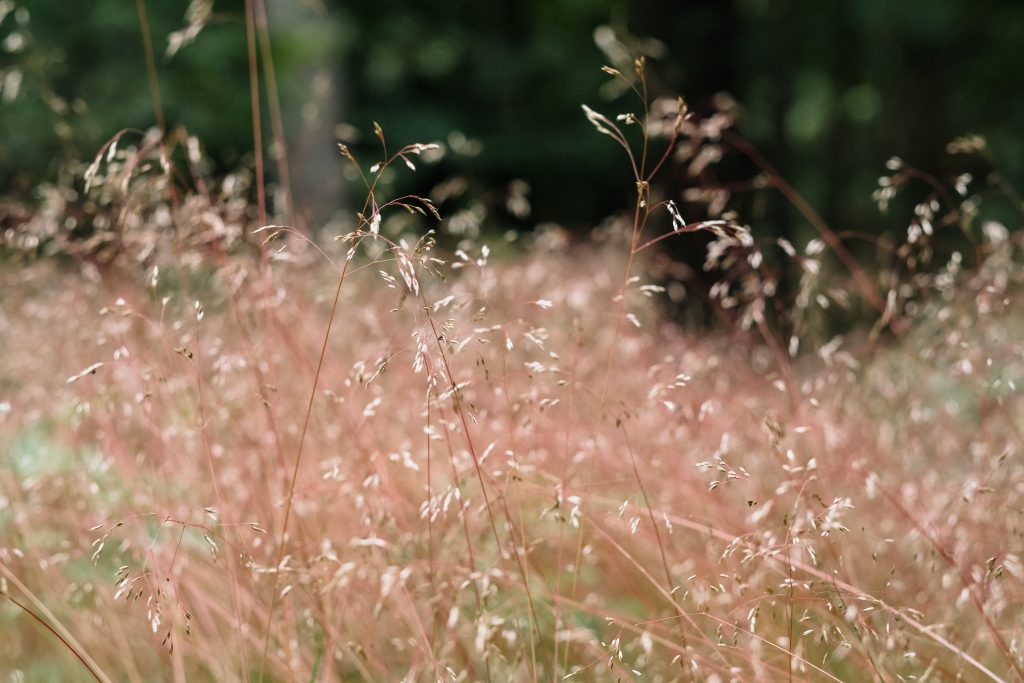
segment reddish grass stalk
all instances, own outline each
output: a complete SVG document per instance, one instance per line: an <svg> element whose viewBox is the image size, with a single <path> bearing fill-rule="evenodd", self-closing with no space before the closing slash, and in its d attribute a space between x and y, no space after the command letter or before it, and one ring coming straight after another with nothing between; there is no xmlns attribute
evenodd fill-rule
<svg viewBox="0 0 1024 683"><path fill-rule="evenodd" d="M634 478L642 495L652 529L655 535L660 558L665 576L666 586L670 593L674 590L673 582L664 544L657 521L654 516L648 492L641 478L635 452L632 446L628 431L623 423L621 428L630 458ZM680 639L683 647L687 647L687 637L682 625L682 615L678 603L672 602L677 612Z"/></svg>
<svg viewBox="0 0 1024 683"><path fill-rule="evenodd" d="M6 597L35 619L60 640L63 644L86 668L92 676L102 683L111 683L111 680L68 630L50 611L28 587L23 584L17 577L4 563L0 562L0 573L17 588L28 597L34 606L35 610L29 608L18 601L6 591L0 592L2 596Z"/></svg>
<svg viewBox="0 0 1024 683"><path fill-rule="evenodd" d="M257 192L258 218L261 227L267 224L261 120L259 89L259 75L257 63L257 50L255 34L255 24L253 0L245 0L249 73L251 114L252 119L255 163L255 176Z"/></svg>
<svg viewBox="0 0 1024 683"><path fill-rule="evenodd" d="M835 576L797 559L784 560L769 554L766 559L778 564L787 571L790 566L859 598L878 606L885 611L902 620L924 636L965 661L996 683L1005 683L1003 679L996 674L974 657L936 632L934 627L925 625L905 611L893 606L870 593L848 582L839 579ZM674 526L690 529L696 533L713 537L728 544L738 542L756 551L743 537L713 528L705 522L698 522L686 517L664 512ZM606 506L610 509L615 509L618 505L617 501L597 496L589 496L588 501Z"/></svg>
<svg viewBox="0 0 1024 683"><path fill-rule="evenodd" d="M503 353L501 370L503 391L505 402L509 443L513 456L517 472L513 478L516 490L516 509L518 520L518 533L524 558L521 562L521 573L523 574L527 592L529 593L529 566L525 560L527 549L526 533L522 507L520 463L518 446L515 434L514 416L508 382L508 375L506 357ZM509 529L513 545L515 549L515 533L511 521L511 516L507 507L507 492L508 486L506 482L506 488L501 497L506 510L506 515L509 519ZM534 681L536 681L536 650L534 636L530 637L531 662L533 669ZM553 675L557 674L557 648L552 664ZM536 624L536 638L540 637L539 624Z"/></svg>
<svg viewBox="0 0 1024 683"><path fill-rule="evenodd" d="M460 510L461 525L467 546L467 553L471 578L470 583L473 589L479 615L484 614L483 599L477 581L472 575L476 573L476 564L472 541L468 524L468 505L460 490L458 499ZM441 423L445 434L445 442L448 447L453 486L459 489L459 475L455 460L455 451L449 431L446 423L442 419ZM489 658L484 657L485 672L486 680L491 682L490 663Z"/></svg>
<svg viewBox="0 0 1024 683"><path fill-rule="evenodd" d="M441 669L440 663L434 653L432 640L428 634L421 618L416 608L416 603L412 598L407 588L403 587L402 591L405 597L405 601L399 601L399 607L405 607L411 615L411 620L414 622L423 641L422 646L425 652L429 658L437 676L436 680L440 681L444 679L444 674Z"/></svg>
<svg viewBox="0 0 1024 683"><path fill-rule="evenodd" d="M971 601L977 610L1000 652L1020 680L1024 681L1024 670L1008 646L999 630L984 610L984 606L967 574L959 565L948 548L941 544L910 512L906 507L902 505L896 496L883 487L881 490L886 499L900 512L929 543L946 563L955 570L962 585L971 597Z"/></svg>
<svg viewBox="0 0 1024 683"><path fill-rule="evenodd" d="M575 338L573 358L569 376L569 389L570 393L567 425L564 444L561 499L559 503L563 506L567 500L569 468L574 420L576 413L576 394L577 368L580 346L579 331L577 328ZM565 528L566 524L563 516L563 522L559 525L558 546L556 565L556 578L555 595L560 595L561 591ZM562 621L562 614L560 602L555 601L555 607L553 672L552 683L557 683L559 667L559 645L557 634ZM570 646L567 642L564 654L565 661L562 665L563 670L567 665ZM564 510L559 510L564 515Z"/></svg>
<svg viewBox="0 0 1024 683"><path fill-rule="evenodd" d="M60 641L67 650L79 660L93 678L101 683L104 683L104 679L99 675L79 652L59 633L34 611L7 593L0 593L4 597L6 598L36 621Z"/></svg>
<svg viewBox="0 0 1024 683"><path fill-rule="evenodd" d="M287 147L273 57L269 32L265 0L256 0L255 16L264 76L266 83L270 117L274 140L274 155L285 200L281 211L287 222L298 226L301 231L303 224L295 208L290 176Z"/></svg>
<svg viewBox="0 0 1024 683"><path fill-rule="evenodd" d="M762 153L744 138L728 130L724 130L721 137L746 156L767 175L769 181L805 218L828 245L855 279L862 293L872 306L880 312L885 311L885 302L878 289L843 243L832 229L803 196L798 193L781 175Z"/></svg>
<svg viewBox="0 0 1024 683"><path fill-rule="evenodd" d="M659 644L670 652L674 652L682 658L691 654L678 641L663 636L649 628L667 620L660 619L635 622L626 615L604 610L598 610L594 607L578 601L557 595L552 597L558 604L564 604L576 610L616 624L623 630L639 635L647 632L653 642ZM757 635L731 622L727 622L705 613L697 613L692 616L706 616L724 625L749 635L760 640ZM779 668L767 662L762 664L768 669L781 676L784 672ZM772 647L777 650L784 649L771 642Z"/></svg>
<svg viewBox="0 0 1024 683"><path fill-rule="evenodd" d="M151 36L146 9L145 0L136 0L136 6L141 34L143 42L148 78L155 118L158 126L163 133L166 129L164 115L156 69Z"/></svg>
<svg viewBox="0 0 1024 683"><path fill-rule="evenodd" d="M200 323L197 319L195 329L195 357L191 361L196 376L198 407L197 405L198 429L202 443L216 499L216 503L222 524L227 524L228 517L222 493L206 428L206 413L201 365L202 361L202 351L200 343ZM233 552L225 559L229 580L232 603L239 635L241 636L244 628L241 611L235 565L237 554ZM247 651L244 645L244 638L241 638L239 645L243 672L248 671ZM227 539L227 532L224 530L222 538ZM237 528L235 530L237 543Z"/></svg>
<svg viewBox="0 0 1024 683"><path fill-rule="evenodd" d="M678 618L682 620L704 639L711 646L713 651L722 661L727 671L730 665L722 653L711 641L705 632L700 629L691 615L683 609L681 605L677 602L671 589L663 587L638 560L607 531L594 521L590 524L598 534L630 564L634 566L641 575L674 609ZM681 642L680 648L686 651Z"/></svg>
<svg viewBox="0 0 1024 683"><path fill-rule="evenodd" d="M448 381L450 385L454 402L467 443L484 500L491 529L494 537L499 558L505 560L505 553L502 546L478 454L474 445L459 390L442 343L443 337L439 334L421 290L421 298L427 310L427 318L438 347ZM531 652L534 646L533 639L539 635L539 625L525 560L526 548L522 546L522 556L516 546L513 520L502 495L503 506L510 532L510 540L517 567L523 580L528 603L529 613L532 621ZM533 681L537 680L535 662L533 662Z"/></svg>
<svg viewBox="0 0 1024 683"><path fill-rule="evenodd" d="M275 562L273 589L270 606L267 612L264 641L261 656L258 681L263 682L274 613L278 602L278 586L280 571L280 565L284 557L287 530L290 519L301 460L320 377L342 289L352 258L348 258L338 280L337 286L323 340L302 428L288 491L284 518L279 539L277 558ZM247 0L247 4L253 1Z"/></svg>
<svg viewBox="0 0 1024 683"><path fill-rule="evenodd" d="M428 560L428 577L431 593L436 595L434 547L433 511L432 476L432 466L431 397L431 389L428 382L426 397L426 428L425 432L426 438L425 450L426 454L426 495L428 542L427 548ZM431 640L433 646L433 630Z"/></svg>

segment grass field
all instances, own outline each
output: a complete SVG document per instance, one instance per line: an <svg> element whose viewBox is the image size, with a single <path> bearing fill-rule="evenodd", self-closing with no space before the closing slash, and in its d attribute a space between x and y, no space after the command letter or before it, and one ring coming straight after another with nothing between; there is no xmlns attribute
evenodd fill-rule
<svg viewBox="0 0 1024 683"><path fill-rule="evenodd" d="M659 168L653 150L722 140L722 120L689 117L681 100L644 127L642 157L611 120L587 109L589 121L629 151L637 182L636 207L579 241L552 229L516 241L456 231L428 199L383 197L374 179L382 172L341 153L367 180L367 201L354 224L315 243L287 227L260 228L242 176L182 182L178 171L159 132L109 146L85 172L92 234L61 238L76 203L55 191L21 229L7 234L0 309L0 633L2 680L198 681L431 680L878 681L1017 680L1024 674L1021 637L1024 408L1017 385L1024 380L1020 236L994 223L972 224L972 193L950 185L950 205L926 196L887 268L858 264L826 225L805 245L768 240L727 213L690 226L646 184ZM709 331L676 324L673 312L691 305L656 244L689 232L708 233L707 270L719 276L709 303L721 316ZM929 262L934 230L964 231L974 252ZM827 317L837 309L866 322L836 336ZM430 150L414 144L384 158L389 170ZM879 200L911 173L894 161ZM795 190L767 172L767 184L796 200ZM797 286L785 291L776 281L783 268Z"/></svg>
<svg viewBox="0 0 1024 683"><path fill-rule="evenodd" d="M515 260L486 265L477 254L448 281L405 286L393 252L350 262L323 361L317 366L336 284L331 266L297 243L295 264L214 256L136 276L38 264L4 274L2 548L3 589L25 607L4 606L3 664L35 681L79 671L72 650L112 680L233 680L265 668L271 679L547 679L552 677L729 680L891 680L912 676L1010 679L1017 665L1022 569L1019 552L1021 406L1014 386L1022 371L1016 264L1002 247L990 267L952 279L897 341L832 343L800 357L784 375L764 348L743 335L685 333L659 317L656 290L640 279L627 292L631 320L618 321L618 260L610 250L536 250ZM30 610L70 643L66 646L29 616ZM413 252L404 272L423 274Z"/></svg>

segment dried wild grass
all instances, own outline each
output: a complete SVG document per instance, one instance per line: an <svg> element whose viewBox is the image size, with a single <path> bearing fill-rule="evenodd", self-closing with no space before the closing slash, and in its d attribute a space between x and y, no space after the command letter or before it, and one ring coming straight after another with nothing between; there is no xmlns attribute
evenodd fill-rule
<svg viewBox="0 0 1024 683"><path fill-rule="evenodd" d="M928 259L934 226L970 227L973 199L965 190L958 205L923 202L891 268L876 277L854 264L849 280L822 264L834 233L800 246L765 243L733 215L711 208L707 222L691 225L649 182L681 146L693 160L718 156L731 121L726 111L700 120L681 101L613 121L587 108L588 120L624 147L638 182L632 217L601 228L599 245L567 247L549 232L520 256L496 259L482 239L441 248L423 225L389 216L393 208L433 226L438 211L428 199L383 197L381 168L414 162L432 146L410 145L391 153L378 126L385 161L366 170L345 146L341 152L368 184L367 203L341 240L317 246L284 226L251 231L247 174L208 179L198 142L185 135L119 135L86 171L88 202L77 205L66 190L52 187L48 206L6 239L9 248L61 255L2 272L0 429L6 465L0 469L0 575L3 667L23 672L63 650L66 668L100 680L628 680L1008 680L1021 674L1019 612L1024 574L1017 528L1022 499L1019 309L1020 241L994 223L981 230L973 269L958 254L931 276L911 267ZM735 324L702 336L683 331L663 317L664 265L651 246L694 229L714 232L707 267L723 274L710 296ZM823 310L877 307L876 328L863 338L820 338ZM790 300L775 291L779 267L793 267L800 283ZM89 239L68 238L74 211L84 211L93 231ZM609 69L647 100L641 61L629 77ZM633 148L618 125L642 125L643 147ZM898 162L881 190L909 182Z"/></svg>

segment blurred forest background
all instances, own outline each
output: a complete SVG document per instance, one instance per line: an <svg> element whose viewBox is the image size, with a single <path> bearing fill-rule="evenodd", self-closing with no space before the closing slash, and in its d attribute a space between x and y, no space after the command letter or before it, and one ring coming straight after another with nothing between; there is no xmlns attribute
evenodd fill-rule
<svg viewBox="0 0 1024 683"><path fill-rule="evenodd" d="M905 225L905 217L881 218L870 195L887 159L895 155L943 177L965 171L963 159L949 159L944 146L957 135L985 135L1000 169L1016 188L1024 181L1024 70L1018 65L1024 40L1024 4L957 0L863 0L835 3L806 0L636 0L464 0L344 2L333 0L268 0L267 9L296 199L308 225L322 225L346 205L344 170L335 143L340 140L369 151L375 119L394 143L447 141L448 154L414 179L427 187L454 176L498 207L491 217L502 230L550 222L585 231L631 201L628 169L618 148L594 132L579 111L584 102L613 113L635 109L635 102L615 101L600 66L646 53L655 96L683 95L697 112L710 112L717 93L729 93L740 106L739 130L763 152L836 229L878 232ZM136 3L122 1L0 0L0 197L30 206L40 183L54 180L69 160L89 161L112 135L125 128L146 129L155 121ZM253 163L244 2L240 0L146 3L168 129L182 125L201 140L220 171ZM780 201L759 208L758 229L792 233L797 216ZM509 192L528 200L532 211L506 210ZM272 142L264 99L264 134ZM268 154L270 182L276 172Z"/></svg>

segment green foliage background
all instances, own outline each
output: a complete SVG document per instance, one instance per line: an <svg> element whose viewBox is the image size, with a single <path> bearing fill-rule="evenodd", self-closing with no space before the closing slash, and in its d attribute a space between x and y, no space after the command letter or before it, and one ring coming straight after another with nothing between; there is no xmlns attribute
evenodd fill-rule
<svg viewBox="0 0 1024 683"><path fill-rule="evenodd" d="M627 48L657 54L650 70L657 95L684 94L695 109L707 111L714 93L730 92L744 108L739 127L838 229L877 231L887 228L869 197L886 159L895 154L939 174L963 171L944 155L945 142L967 132L984 134L1004 171L1018 187L1024 175L1024 71L1017 63L1024 40L1024 4L960 0L861 0L837 3L808 0L637 0L499 0L483 3L466 0L343 2L335 0L268 0L271 31L300 201L320 220L344 203L342 164L336 162L335 139L351 130L335 126L342 121L366 132L377 119L394 142L442 140L454 130L483 145L478 155L452 155L421 178L425 184L457 172L491 191L518 177L529 182L534 212L520 227L547 220L585 230L629 200L629 179L618 149L593 132L578 111L583 101L616 113L634 105L602 102L600 66L610 60L595 44L595 28L608 25ZM153 113L135 4L123 1L5 0L0 33L0 141L0 195L30 201L37 183L54 177L63 159L88 159L119 129L152 125ZM163 55L168 34L184 26L187 1L147 3L157 56L160 86L169 125L183 125L200 138L223 171L247 162L252 147L243 3L239 0L215 0L212 17L199 36L171 59ZM785 208L766 209L760 219L778 226L793 218ZM15 97L10 72L21 74Z"/></svg>

